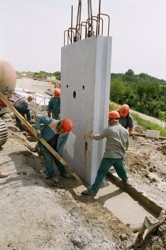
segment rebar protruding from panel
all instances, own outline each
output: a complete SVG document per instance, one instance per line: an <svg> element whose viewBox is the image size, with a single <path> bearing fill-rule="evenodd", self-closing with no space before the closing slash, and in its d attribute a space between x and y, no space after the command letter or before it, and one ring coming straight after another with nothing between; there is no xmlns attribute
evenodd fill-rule
<svg viewBox="0 0 166 250"><path fill-rule="evenodd" d="M81 33L80 29L81 21L81 14L82 2L83 1L79 0L78 6L77 17L76 24L76 28L75 39L73 40L77 41L81 39Z"/></svg>
<svg viewBox="0 0 166 250"><path fill-rule="evenodd" d="M93 26L93 31L92 35L96 35L97 37L98 33L98 25L97 27L98 23L98 17L94 16L93 17L92 15L91 20L95 21L96 25L96 32L95 34L95 30ZM100 16L101 23L100 21L101 27L101 35L103 35L103 20ZM87 18L86 25L88 26L89 24L89 22ZM88 34L86 34L86 37L88 37ZM87 28L88 31L88 27ZM94 22L93 23L94 25Z"/></svg>
<svg viewBox="0 0 166 250"><path fill-rule="evenodd" d="M110 25L110 19L109 15L101 13L100 12L97 16L98 20L97 23L98 21L97 27L98 25L97 34L98 35L102 34L101 33L100 32L100 24L101 16L105 16L108 17L108 25L107 34L109 37ZM103 26L102 28L102 32L103 34Z"/></svg>
<svg viewBox="0 0 166 250"><path fill-rule="evenodd" d="M96 34L99 35L100 31L100 20L101 6L101 0L99 0L99 8L97 18L98 18L97 23L97 30Z"/></svg>
<svg viewBox="0 0 166 250"><path fill-rule="evenodd" d="M73 6L71 6L71 30L73 29ZM71 31L71 40L72 41L73 40L72 33Z"/></svg>
<svg viewBox="0 0 166 250"><path fill-rule="evenodd" d="M73 6L71 6L71 27L67 30L65 30L64 35L64 45L66 45L66 33L67 35L67 44L75 42L84 38L90 37L94 35L98 36L99 35L103 35L104 26L104 22L102 17L100 16L106 16L108 19L108 29L107 34L109 37L110 25L110 19L109 15L102 13L101 12L101 0L99 0L99 11L97 16L92 16L92 4L91 0L87 0L88 8L88 20L87 18L86 22L81 22L81 14L82 4L82 0L78 0L78 7L76 23L76 28L73 28ZM83 27L85 27L85 33L83 37L83 34ZM94 24L96 25L96 29L94 29Z"/></svg>
<svg viewBox="0 0 166 250"><path fill-rule="evenodd" d="M69 29L64 31L64 46L66 46L66 33L67 35L67 46L70 42L70 44L74 42L72 40L74 37L74 30L73 32L71 28L69 28Z"/></svg>
<svg viewBox="0 0 166 250"><path fill-rule="evenodd" d="M93 27L92 11L92 5L91 0L88 0L88 20L87 18L88 22L88 37L90 37L94 34Z"/></svg>
<svg viewBox="0 0 166 250"><path fill-rule="evenodd" d="M87 24L84 20L82 23L81 21L80 30L81 35L80 33L81 36L81 39L83 39L83 26L85 29L84 38L88 37L87 36Z"/></svg>

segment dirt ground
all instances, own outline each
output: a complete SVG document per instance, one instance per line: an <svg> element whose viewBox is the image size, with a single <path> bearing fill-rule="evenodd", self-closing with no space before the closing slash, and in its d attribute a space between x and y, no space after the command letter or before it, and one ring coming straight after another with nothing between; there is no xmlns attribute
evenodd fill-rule
<svg viewBox="0 0 166 250"><path fill-rule="evenodd" d="M88 250L101 250L128 249L135 241L137 234L133 232L129 226L125 225L109 211L97 202L94 198L81 196L75 193L74 189L82 184L73 177L70 179L60 178L60 184L54 187L43 171L43 158L33 151L36 144L29 135L28 132L20 132L10 112L2 117L8 128L9 137L7 141L0 149L0 171L6 172L10 175L6 178L0 179L0 190L1 194L0 213L1 228L0 233L0 249L27 250L45 250L49 249L62 250L75 250L79 249ZM130 146L126 156L126 162L130 183L164 209L166 208L166 140L160 140L150 139L140 136L134 135L130 137ZM144 249L149 250L166 249L166 222L164 222L138 247L131 249ZM140 128L136 128L136 131L143 132Z"/></svg>
<svg viewBox="0 0 166 250"><path fill-rule="evenodd" d="M133 186L139 187L139 190L146 193L148 197L154 200L158 204L165 209L166 207L166 140L160 139L159 140L147 138L145 137L132 135L130 139L130 146L128 151L126 155L126 161L128 173L130 174L130 179Z"/></svg>

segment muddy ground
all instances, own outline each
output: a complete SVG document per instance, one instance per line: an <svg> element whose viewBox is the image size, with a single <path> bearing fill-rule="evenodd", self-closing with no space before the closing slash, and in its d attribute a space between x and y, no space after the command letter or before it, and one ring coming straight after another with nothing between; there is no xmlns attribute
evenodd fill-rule
<svg viewBox="0 0 166 250"><path fill-rule="evenodd" d="M8 129L9 137L6 143L0 149L0 170L9 173L8 177L0 180L0 190L1 194L0 213L1 228L0 233L0 249L31 250L45 250L49 249L62 250L75 250L80 249L87 250L91 250L95 249L100 250L128 249L129 246L133 245L138 234L132 230L129 225L125 225L108 210L98 203L94 198L81 196L75 193L75 188L83 184L74 178L68 179L61 177L60 184L54 187L43 171L43 158L33 151L36 144L32 139L28 132L20 132L11 113L7 113L3 118L7 125ZM166 208L166 140L161 139L157 140L134 135L130 137L130 146L126 156L126 162L130 183L136 188L147 196L164 209ZM160 227L143 242L141 246L133 249L166 249L166 223L163 223ZM135 128L140 132L140 128Z"/></svg>

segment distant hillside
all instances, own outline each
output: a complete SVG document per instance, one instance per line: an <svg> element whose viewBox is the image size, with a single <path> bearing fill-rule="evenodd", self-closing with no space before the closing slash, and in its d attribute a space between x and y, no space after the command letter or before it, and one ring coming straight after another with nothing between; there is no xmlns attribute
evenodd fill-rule
<svg viewBox="0 0 166 250"><path fill-rule="evenodd" d="M147 74L143 73L135 75L133 70L129 69L126 73L122 74L114 74L116 73L111 74L111 80L110 97L111 101L121 104L126 103L133 109L145 114L158 118L165 121L166 119L166 81L164 80L158 79Z"/></svg>
<svg viewBox="0 0 166 250"><path fill-rule="evenodd" d="M130 84L142 82L146 83L151 82L156 83L160 85L166 85L166 80L156 78L149 75L145 73L135 74L134 75L134 71L131 69L129 69L126 73L122 74L123 73L116 73L118 74L113 73L111 74L111 78L113 79L118 78L125 82L132 83Z"/></svg>
<svg viewBox="0 0 166 250"><path fill-rule="evenodd" d="M16 71L17 77L18 78L25 77L32 78L38 80L47 80L47 77L53 77L53 76L58 80L62 79L61 78L61 73L58 71L57 71L53 73L45 72L46 71L34 72L20 72Z"/></svg>

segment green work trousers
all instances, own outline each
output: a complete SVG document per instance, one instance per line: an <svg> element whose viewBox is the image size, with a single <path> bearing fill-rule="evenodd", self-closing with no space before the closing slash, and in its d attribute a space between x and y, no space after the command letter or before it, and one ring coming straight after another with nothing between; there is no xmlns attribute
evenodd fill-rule
<svg viewBox="0 0 166 250"><path fill-rule="evenodd" d="M26 117L28 122L32 121L31 120L31 113L30 109L24 108L15 107L15 108L25 119L25 115ZM20 129L20 130L24 130L24 127L19 119L16 117L16 121L17 125Z"/></svg>
<svg viewBox="0 0 166 250"><path fill-rule="evenodd" d="M94 183L89 190L90 190L91 193L96 194L97 194L98 191L100 187L103 182L104 178L108 172L111 166L113 166L118 175L122 180L125 184L126 183L128 178L127 175L125 167L124 159L122 158L118 159L112 158L102 158L102 160L100 164L99 169L98 169L96 178Z"/></svg>

